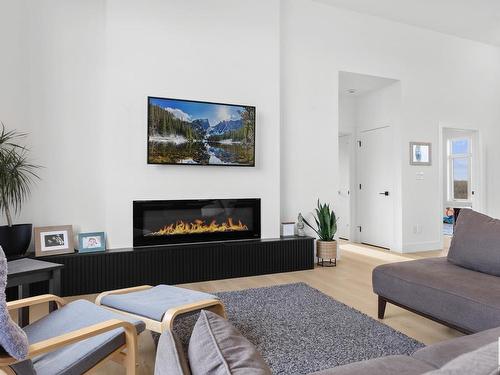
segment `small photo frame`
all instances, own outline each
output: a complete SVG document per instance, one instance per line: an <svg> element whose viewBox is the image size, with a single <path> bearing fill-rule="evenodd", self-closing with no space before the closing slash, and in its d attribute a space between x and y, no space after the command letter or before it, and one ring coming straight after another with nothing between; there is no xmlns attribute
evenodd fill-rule
<svg viewBox="0 0 500 375"><path fill-rule="evenodd" d="M432 162L432 148L431 143L423 142L410 142L410 165L423 166L430 166Z"/></svg>
<svg viewBox="0 0 500 375"><path fill-rule="evenodd" d="M104 232L91 232L87 233L78 233L78 241L79 245L78 250L79 253L100 252L106 251L106 240Z"/></svg>
<svg viewBox="0 0 500 375"><path fill-rule="evenodd" d="M35 256L38 257L73 253L75 251L72 227L71 225L65 225L61 226L35 227L34 231L35 233Z"/></svg>

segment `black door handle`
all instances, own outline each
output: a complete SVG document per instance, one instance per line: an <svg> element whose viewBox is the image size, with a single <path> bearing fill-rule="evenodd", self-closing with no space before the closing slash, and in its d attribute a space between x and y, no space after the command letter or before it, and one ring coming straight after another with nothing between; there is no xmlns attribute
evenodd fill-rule
<svg viewBox="0 0 500 375"><path fill-rule="evenodd" d="M389 196L389 191L387 191L379 193L381 195Z"/></svg>

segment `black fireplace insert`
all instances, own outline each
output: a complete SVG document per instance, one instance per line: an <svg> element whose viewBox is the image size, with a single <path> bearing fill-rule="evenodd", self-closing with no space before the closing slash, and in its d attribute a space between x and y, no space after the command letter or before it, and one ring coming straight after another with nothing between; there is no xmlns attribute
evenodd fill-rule
<svg viewBox="0 0 500 375"><path fill-rule="evenodd" d="M261 234L260 199L205 199L201 200L169 200L133 201L133 247L159 245L165 245L178 243L201 242L231 240L256 239L260 238Z"/></svg>

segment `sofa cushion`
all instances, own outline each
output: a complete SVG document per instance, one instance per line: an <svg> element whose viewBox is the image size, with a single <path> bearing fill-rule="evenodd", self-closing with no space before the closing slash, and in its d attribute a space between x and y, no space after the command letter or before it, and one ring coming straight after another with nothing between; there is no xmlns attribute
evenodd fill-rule
<svg viewBox="0 0 500 375"><path fill-rule="evenodd" d="M250 342L239 333L237 329L224 319L215 314L205 310L202 310L193 330L190 340L188 350L188 354L192 375L203 375L207 374L216 375L247 375L270 375L271 371L261 356Z"/></svg>
<svg viewBox="0 0 500 375"><path fill-rule="evenodd" d="M449 362L439 369L425 373L427 375L497 375L500 373L499 364L499 360L498 341L487 345L468 353L463 354Z"/></svg>
<svg viewBox="0 0 500 375"><path fill-rule="evenodd" d="M496 276L500 276L500 220L495 219L469 209L461 209L454 231L454 234L448 254L448 260L455 264L466 268Z"/></svg>
<svg viewBox="0 0 500 375"><path fill-rule="evenodd" d="M101 304L115 309L152 319L158 321L162 321L164 315L168 309L208 299L217 299L217 297L207 293L166 285L159 285L146 290L122 294L113 294L102 297Z"/></svg>
<svg viewBox="0 0 500 375"><path fill-rule="evenodd" d="M156 358L154 375L190 375L190 370L181 345L173 333L167 330L161 334L158 344Z"/></svg>
<svg viewBox="0 0 500 375"><path fill-rule="evenodd" d="M30 360L25 360L10 366L10 369L13 370L16 375L37 375L35 368L34 370L33 362Z"/></svg>
<svg viewBox="0 0 500 375"><path fill-rule="evenodd" d="M500 326L500 283L498 277L474 271L454 265L445 258L429 258L425 259L387 264L376 267L373 272L373 289L375 293L415 310L455 325L471 332L476 332Z"/></svg>
<svg viewBox="0 0 500 375"><path fill-rule="evenodd" d="M400 355L395 356L390 356L352 363L350 364L316 372L311 375L385 375L419 375L435 369L436 368L417 360L411 357Z"/></svg>
<svg viewBox="0 0 500 375"><path fill-rule="evenodd" d="M119 328L85 340L69 345L55 351L35 357L33 361L37 375L78 374L84 373L121 346L125 344L125 337L123 329ZM134 324L139 334L145 327L144 323L112 312L85 300L77 300L66 305L24 328L30 343L34 343L112 319L126 320Z"/></svg>
<svg viewBox="0 0 500 375"><path fill-rule="evenodd" d="M9 355L18 360L24 359L28 356L29 346L27 336L21 328L17 324L12 321L7 307L5 290L7 285L7 275L8 271L7 266L7 259L0 245L0 333L0 355L4 348Z"/></svg>
<svg viewBox="0 0 500 375"><path fill-rule="evenodd" d="M412 356L415 358L438 368L443 366L448 362L461 355L491 343L497 341L500 336L500 327L487 330L471 335L456 338L442 342L430 345L415 352Z"/></svg>

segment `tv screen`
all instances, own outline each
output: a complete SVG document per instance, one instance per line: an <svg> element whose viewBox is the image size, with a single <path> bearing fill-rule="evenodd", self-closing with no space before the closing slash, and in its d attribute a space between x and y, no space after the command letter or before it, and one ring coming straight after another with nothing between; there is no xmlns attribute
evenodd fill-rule
<svg viewBox="0 0 500 375"><path fill-rule="evenodd" d="M255 107L249 106L153 97L148 97L148 164L210 165L239 166L255 166Z"/></svg>

